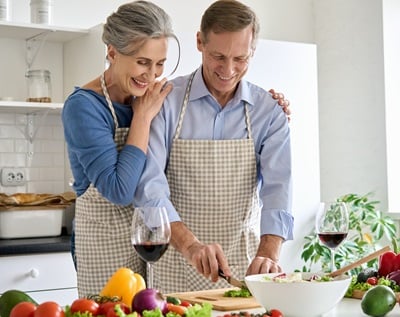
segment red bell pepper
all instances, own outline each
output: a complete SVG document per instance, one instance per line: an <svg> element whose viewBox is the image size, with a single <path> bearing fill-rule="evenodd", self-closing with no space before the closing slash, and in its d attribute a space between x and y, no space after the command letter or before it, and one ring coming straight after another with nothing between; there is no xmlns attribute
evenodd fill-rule
<svg viewBox="0 0 400 317"><path fill-rule="evenodd" d="M397 254L391 251L389 251L382 254L379 259L378 273L380 277L385 277L390 273L392 272L400 269L400 254Z"/></svg>

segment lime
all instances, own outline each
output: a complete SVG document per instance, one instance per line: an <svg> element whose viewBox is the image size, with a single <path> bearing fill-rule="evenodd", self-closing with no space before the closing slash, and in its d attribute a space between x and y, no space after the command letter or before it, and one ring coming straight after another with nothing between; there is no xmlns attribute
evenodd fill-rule
<svg viewBox="0 0 400 317"><path fill-rule="evenodd" d="M369 289L364 295L361 301L361 307L364 313L369 316L378 317L385 315L393 309L396 304L396 298L395 294L393 290L387 286L383 285L378 285Z"/></svg>

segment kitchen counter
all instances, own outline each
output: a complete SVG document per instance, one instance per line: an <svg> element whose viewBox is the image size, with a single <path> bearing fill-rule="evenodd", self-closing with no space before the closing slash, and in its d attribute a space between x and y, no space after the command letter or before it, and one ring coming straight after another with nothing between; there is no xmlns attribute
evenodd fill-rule
<svg viewBox="0 0 400 317"><path fill-rule="evenodd" d="M56 237L31 238L9 239L0 239L0 256L15 255L23 255L41 253L64 252L70 252L70 235L63 234Z"/></svg>
<svg viewBox="0 0 400 317"><path fill-rule="evenodd" d="M329 312L323 315L323 317L366 317L367 315L362 312L360 300L356 299L344 298L336 307ZM400 308L398 303L390 313L384 316L400 316ZM212 317L221 317L230 312L213 311ZM247 310L252 313L256 313L265 312L265 310L260 308L260 309ZM299 312L301 312L301 307L299 307ZM306 317L311 317L309 316L303 316ZM302 314L300 313L299 317Z"/></svg>

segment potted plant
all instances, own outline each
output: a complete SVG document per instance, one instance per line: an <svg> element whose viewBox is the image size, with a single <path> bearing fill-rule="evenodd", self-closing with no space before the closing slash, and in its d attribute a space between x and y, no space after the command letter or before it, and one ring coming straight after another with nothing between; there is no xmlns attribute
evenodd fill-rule
<svg viewBox="0 0 400 317"><path fill-rule="evenodd" d="M391 244L392 250L397 253L399 252L398 247L399 238L397 236L397 229L394 220L387 215L378 210L375 206L380 202L370 200L371 193L361 196L352 193L341 196L336 200L346 202L349 213L349 233L346 240L339 246L335 252L335 267L340 268L365 256L379 249L382 245ZM304 237L305 241L301 255L301 259L304 261L303 272L308 272L318 270L326 271L330 270L331 256L330 249L321 244L314 228L311 233ZM378 259L374 259L363 266L377 269L378 265ZM350 274L355 275L359 273L362 269L360 266L350 271ZM320 265L320 269L315 267Z"/></svg>

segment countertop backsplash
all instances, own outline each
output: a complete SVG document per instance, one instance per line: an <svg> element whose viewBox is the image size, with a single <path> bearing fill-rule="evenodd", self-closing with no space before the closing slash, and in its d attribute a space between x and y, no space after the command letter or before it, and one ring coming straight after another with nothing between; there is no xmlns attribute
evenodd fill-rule
<svg viewBox="0 0 400 317"><path fill-rule="evenodd" d="M61 193L70 189L66 177L66 167L65 146L62 123L60 114L50 114L46 115L46 112L33 114L15 113L1 113L0 120L0 169L7 168L22 168L25 173L25 178L26 182L21 186L4 186L0 181L0 192L11 194L18 192L47 193Z"/></svg>

